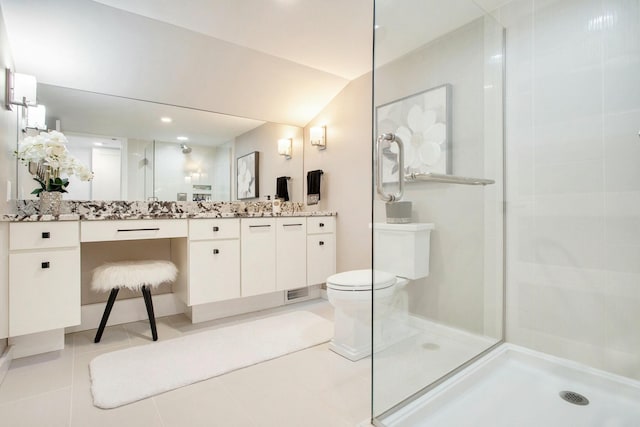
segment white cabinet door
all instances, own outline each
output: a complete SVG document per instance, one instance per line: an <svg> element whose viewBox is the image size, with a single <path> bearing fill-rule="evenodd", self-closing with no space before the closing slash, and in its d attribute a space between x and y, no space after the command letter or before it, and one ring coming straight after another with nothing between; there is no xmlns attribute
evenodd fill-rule
<svg viewBox="0 0 640 427"><path fill-rule="evenodd" d="M329 276L335 273L336 269L335 264L336 255L335 242L335 234L315 234L307 236L307 285L309 286L324 283Z"/></svg>
<svg viewBox="0 0 640 427"><path fill-rule="evenodd" d="M211 241L198 241L190 243L189 284L189 305L197 305L240 297L240 240L213 240Z"/></svg>
<svg viewBox="0 0 640 427"><path fill-rule="evenodd" d="M277 290L283 290L293 289L306 286L306 218L294 217L292 218L278 218L276 221L276 268Z"/></svg>
<svg viewBox="0 0 640 427"><path fill-rule="evenodd" d="M252 218L250 219L242 219L241 224L241 296L247 296L256 295L276 291L276 227L274 218Z"/></svg>
<svg viewBox="0 0 640 427"><path fill-rule="evenodd" d="M9 298L10 302L9 317L9 326L10 336L16 336L72 326L80 323L81 302L80 297L80 248L18 253L9 254Z"/></svg>

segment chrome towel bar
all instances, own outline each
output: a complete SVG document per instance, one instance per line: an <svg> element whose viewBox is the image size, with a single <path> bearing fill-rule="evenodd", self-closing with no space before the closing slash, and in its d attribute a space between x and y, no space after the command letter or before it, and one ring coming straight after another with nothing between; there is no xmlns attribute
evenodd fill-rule
<svg viewBox="0 0 640 427"><path fill-rule="evenodd" d="M413 173L405 175L405 181L410 182L414 182L419 181L447 183L469 185L488 185L495 184L495 180L489 179L466 177L451 175L432 173Z"/></svg>

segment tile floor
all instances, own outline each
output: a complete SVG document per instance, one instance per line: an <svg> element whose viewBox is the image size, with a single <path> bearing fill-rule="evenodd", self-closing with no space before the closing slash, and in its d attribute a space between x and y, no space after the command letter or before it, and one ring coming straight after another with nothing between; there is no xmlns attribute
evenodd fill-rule
<svg viewBox="0 0 640 427"><path fill-rule="evenodd" d="M14 360L0 388L0 425L13 427L70 426L86 427L113 426L169 427L173 426L276 427L355 427L370 417L370 375L371 363L369 358L354 363L335 354L324 344L281 357L115 409L103 410L92 406L88 363L99 354L151 342L148 321L107 327L100 344L93 344L94 330L66 335L65 350ZM325 300L316 300L261 312L193 325L183 314L158 319L158 332L161 340L292 310L307 310L332 320L332 307Z"/></svg>

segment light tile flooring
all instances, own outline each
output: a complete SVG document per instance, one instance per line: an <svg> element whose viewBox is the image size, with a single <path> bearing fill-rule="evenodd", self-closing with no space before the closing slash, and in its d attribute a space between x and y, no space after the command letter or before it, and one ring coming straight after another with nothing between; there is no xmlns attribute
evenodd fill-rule
<svg viewBox="0 0 640 427"><path fill-rule="evenodd" d="M370 376L371 363L369 358L354 363L328 350L327 343L265 362L115 409L103 410L92 406L88 363L99 354L129 347L151 343L148 321L107 327L100 344L93 344L94 330L66 335L65 350L14 360L0 388L0 425L13 427L70 426L86 427L113 426L161 426L288 427L351 427L359 425L369 418L371 389ZM193 325L183 314L158 319L158 332L161 340L292 310L306 310L332 320L333 309L325 300L316 300L261 312Z"/></svg>

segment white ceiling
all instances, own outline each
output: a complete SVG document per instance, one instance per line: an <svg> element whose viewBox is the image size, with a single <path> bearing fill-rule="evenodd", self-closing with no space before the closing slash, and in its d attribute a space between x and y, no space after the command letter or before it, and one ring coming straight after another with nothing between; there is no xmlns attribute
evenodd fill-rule
<svg viewBox="0 0 640 427"><path fill-rule="evenodd" d="M371 56L372 46L371 37L373 0L168 0L95 0L107 5L161 21L297 63L351 80L371 70Z"/></svg>

